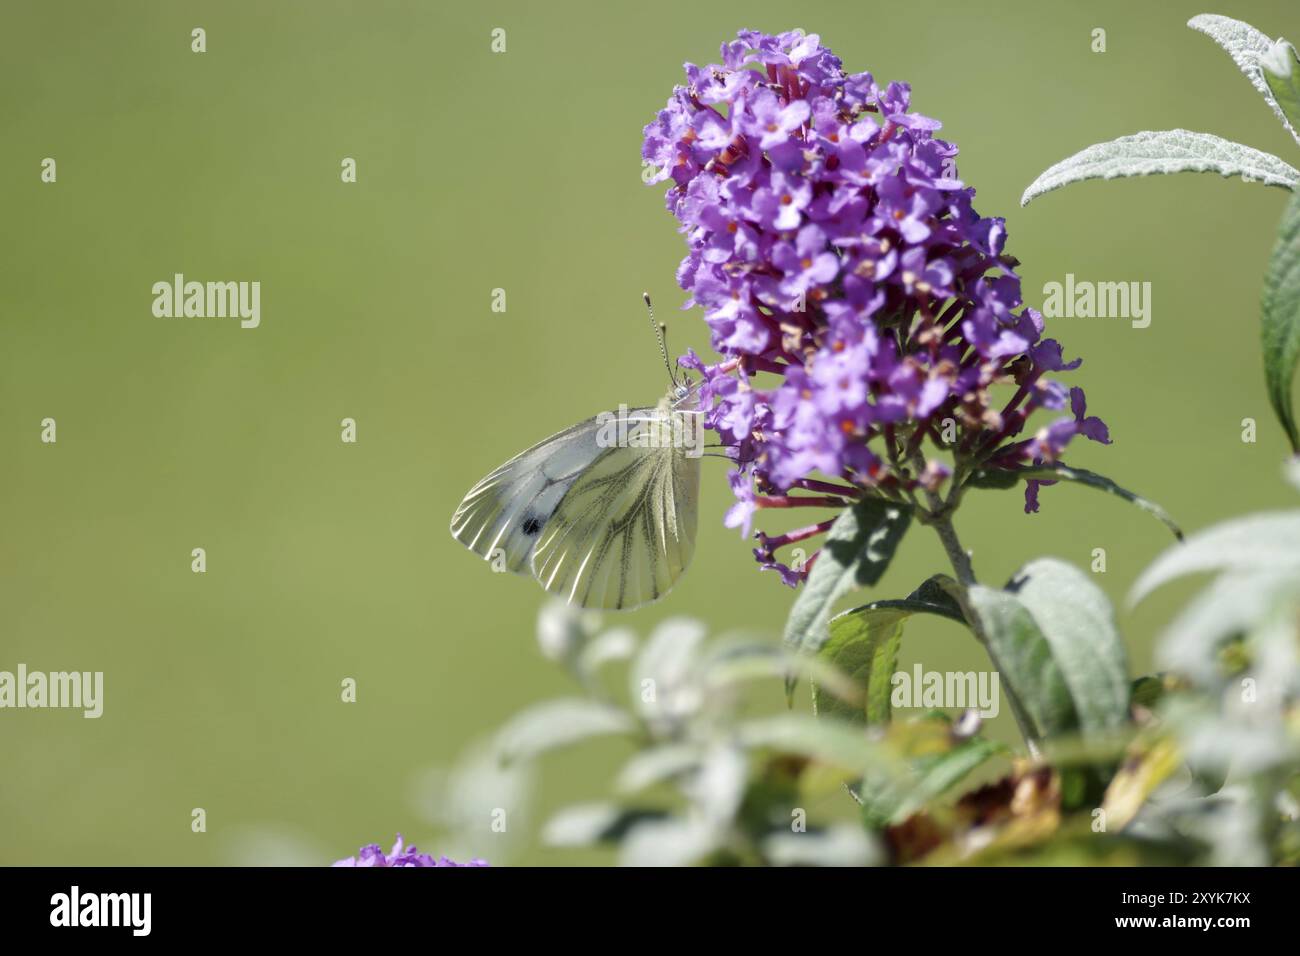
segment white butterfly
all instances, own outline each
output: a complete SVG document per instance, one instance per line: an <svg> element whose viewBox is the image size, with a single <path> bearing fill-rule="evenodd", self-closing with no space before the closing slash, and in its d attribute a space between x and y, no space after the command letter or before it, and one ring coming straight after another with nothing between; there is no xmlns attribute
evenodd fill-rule
<svg viewBox="0 0 1300 956"><path fill-rule="evenodd" d="M558 433L507 461L473 486L453 515L450 531L456 539L500 569L534 576L547 590L585 608L629 609L660 599L685 571L693 556L697 523L701 449L698 383L674 381L672 388L656 406L604 413Z"/></svg>

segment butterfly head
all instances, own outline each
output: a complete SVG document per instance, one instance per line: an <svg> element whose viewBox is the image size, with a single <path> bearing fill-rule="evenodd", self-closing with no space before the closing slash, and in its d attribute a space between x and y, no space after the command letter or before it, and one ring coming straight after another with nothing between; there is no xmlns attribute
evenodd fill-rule
<svg viewBox="0 0 1300 956"><path fill-rule="evenodd" d="M682 376L670 389L667 396L671 408L675 410L689 411L697 409L699 399L699 381L693 380L688 376Z"/></svg>

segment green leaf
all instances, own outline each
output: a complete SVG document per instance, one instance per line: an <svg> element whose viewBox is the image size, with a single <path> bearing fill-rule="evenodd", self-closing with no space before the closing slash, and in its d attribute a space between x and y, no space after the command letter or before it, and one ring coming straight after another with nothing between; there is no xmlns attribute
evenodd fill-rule
<svg viewBox="0 0 1300 956"><path fill-rule="evenodd" d="M1229 772L1244 782L1253 775L1286 765L1293 767L1300 758L1300 747L1281 719L1253 723L1236 715L1227 714L1207 701L1181 697L1168 705L1162 714L1166 722L1176 733L1189 767L1199 782L1211 789L1221 786L1223 777Z"/></svg>
<svg viewBox="0 0 1300 956"><path fill-rule="evenodd" d="M1239 176L1245 181L1293 189L1300 185L1300 173L1277 156L1206 133L1175 129L1163 131L1146 131L1091 146L1047 169L1026 189L1021 200L1022 207L1043 194L1079 181L1183 172L1214 172L1226 177Z"/></svg>
<svg viewBox="0 0 1300 956"><path fill-rule="evenodd" d="M654 630L628 669L629 693L641 716L648 720L658 720L670 715L680 717L677 707L681 703L679 690L690 683L698 655L707 635L706 629L702 623L684 616L664 619ZM646 697L642 690L648 680L655 689L654 696Z"/></svg>
<svg viewBox="0 0 1300 956"><path fill-rule="evenodd" d="M967 590L967 599L988 641L988 650L1001 676L1021 702L1037 736L1046 737L1067 731L1077 726L1077 718L1069 688L1048 643L1028 609L1015 594L976 584Z"/></svg>
<svg viewBox="0 0 1300 956"><path fill-rule="evenodd" d="M570 806L556 813L544 826L541 833L541 840L546 845L556 847L582 847L621 841L635 826L650 822L657 822L669 818L666 811L653 808L624 807L610 803L593 803Z"/></svg>
<svg viewBox="0 0 1300 956"><path fill-rule="evenodd" d="M1227 571L1220 575L1191 600L1164 631L1158 642L1157 662L1160 666L1205 686L1215 686L1225 668L1220 652L1239 636L1251 633L1264 624L1277 609L1295 601L1300 594L1300 568L1277 567Z"/></svg>
<svg viewBox="0 0 1300 956"><path fill-rule="evenodd" d="M976 585L967 590L967 600L982 626L993 661L1040 737L1056 736L1078 727L1085 737L1105 737L1127 721L1129 694L1126 654L1115 624L1114 612L1103 592L1081 571L1064 562L1051 558L1035 560L1020 570L1003 592Z"/></svg>
<svg viewBox="0 0 1300 956"><path fill-rule="evenodd" d="M773 866L866 866L881 862L881 854L875 842L856 824L842 823L832 825L826 829L795 832L778 831L765 838L762 845L764 855Z"/></svg>
<svg viewBox="0 0 1300 956"><path fill-rule="evenodd" d="M859 794L864 822L873 829L896 823L919 810L948 791L975 769L994 756L1004 752L1006 748L997 742L981 738L972 738L943 753L917 758L914 763L914 778L905 781L893 780L884 781L869 776L863 780Z"/></svg>
<svg viewBox="0 0 1300 956"><path fill-rule="evenodd" d="M1293 452L1300 453L1300 430L1297 425L1292 399L1292 385L1297 364L1300 360L1300 193L1296 193L1284 212L1265 281L1262 301L1261 332L1266 384L1271 403L1288 436Z"/></svg>
<svg viewBox="0 0 1300 956"><path fill-rule="evenodd" d="M1020 480L1063 481L1077 483L1113 494L1151 514L1167 526L1175 537L1181 540L1184 535L1180 528L1163 508L1151 501L1124 488L1105 476L1085 469L1072 467L1059 462L1051 465L1038 465L1015 469L979 469L973 472L966 483L974 487L1001 489L1012 487Z"/></svg>
<svg viewBox="0 0 1300 956"><path fill-rule="evenodd" d="M915 613L929 613L965 623L960 608L954 600L933 578L925 582L906 599L881 601L843 612L832 619L829 626L830 638L818 655L849 676L865 693L856 706L841 695L837 698L822 691L820 681L812 686L814 714L828 715L862 723L883 723L889 721L892 680L905 621Z"/></svg>
<svg viewBox="0 0 1300 956"><path fill-rule="evenodd" d="M635 635L630 629L616 628L602 633L591 639L579 653L577 660L577 668L580 674L589 679L594 679L605 664L630 659L637 649L637 640Z"/></svg>
<svg viewBox="0 0 1300 956"><path fill-rule="evenodd" d="M539 647L546 658L570 666L597 632L599 625L599 615L590 611L586 611L557 598L552 598L540 610L537 621L537 638Z"/></svg>
<svg viewBox="0 0 1300 956"><path fill-rule="evenodd" d="M817 683L812 685L813 709L816 716L830 716L860 723L879 724L890 720L891 679L896 667L904 623L912 612L896 608L873 608L869 606L840 614L830 622L830 639L819 653L866 690L862 702L857 706L852 706L819 691Z"/></svg>
<svg viewBox="0 0 1300 956"><path fill-rule="evenodd" d="M1043 759L1057 770L1112 768L1120 761L1131 744L1136 732L1134 725L1128 724L1106 735L1090 735L1086 738L1078 733L1059 736L1049 741L1045 741L1042 750Z"/></svg>
<svg viewBox="0 0 1300 956"><path fill-rule="evenodd" d="M549 750L575 743L594 736L628 734L635 730L635 723L627 713L608 705L577 698L554 700L537 705L518 714L497 734L497 749L503 762L534 758Z"/></svg>
<svg viewBox="0 0 1300 956"><path fill-rule="evenodd" d="M1246 571L1269 571L1275 569L1300 569L1300 511L1261 513L1223 523L1193 534L1183 543L1167 550L1146 569L1131 589L1128 602L1135 605L1160 586L1176 578L1192 573L1227 570Z"/></svg>
<svg viewBox="0 0 1300 956"><path fill-rule="evenodd" d="M631 827L623 839L619 849L619 864L623 866L642 867L677 867L701 864L719 849L726 832L711 822L695 815L685 817L673 816L644 820Z"/></svg>
<svg viewBox="0 0 1300 956"><path fill-rule="evenodd" d="M1168 691L1168 683L1164 675L1145 675L1134 680L1130 687L1130 700L1131 704L1151 709L1158 705Z"/></svg>
<svg viewBox="0 0 1300 956"><path fill-rule="evenodd" d="M925 581L905 599L879 601L865 607L875 608L899 608L921 613L935 614L963 624L966 622L962 609L951 593L952 578L940 574L931 576Z"/></svg>
<svg viewBox="0 0 1300 956"><path fill-rule="evenodd" d="M1033 561L1019 571L1008 587L1029 612L1047 644L1068 688L1083 736L1102 735L1123 725L1127 721L1130 690L1125 647L1117 629L1114 611L1108 598L1086 573L1059 559L1045 558Z"/></svg>
<svg viewBox="0 0 1300 956"><path fill-rule="evenodd" d="M860 773L872 766L884 774L904 772L903 765L861 730L841 722L820 720L809 715L787 713L743 721L735 727L735 738L741 746L751 749L766 749L782 753L803 755L840 768Z"/></svg>
<svg viewBox="0 0 1300 956"><path fill-rule="evenodd" d="M756 644L749 640L719 639L701 661L701 689L709 695L730 690L751 681L793 677L809 679L825 692L851 705L862 705L861 687L830 663L820 657L804 655L767 644Z"/></svg>
<svg viewBox="0 0 1300 956"><path fill-rule="evenodd" d="M1279 103L1266 78L1266 69L1262 66L1273 53L1275 44L1269 37L1247 23L1219 15L1203 14L1192 18L1188 23L1189 27L1210 37L1224 49L1272 109L1293 137L1300 143L1300 134L1295 123L1295 113L1289 118Z"/></svg>
<svg viewBox="0 0 1300 956"><path fill-rule="evenodd" d="M1293 45L1279 38L1271 47L1269 51L1260 58L1261 73L1276 102L1275 108L1281 115L1285 124L1300 143L1300 136L1295 133L1300 125L1300 60Z"/></svg>
<svg viewBox="0 0 1300 956"><path fill-rule="evenodd" d="M693 743L670 743L639 751L624 764L616 780L615 789L621 793L632 793L667 781L697 769L703 758L701 748Z"/></svg>
<svg viewBox="0 0 1300 956"><path fill-rule="evenodd" d="M984 489L1005 490L1016 487L1023 479L1019 471L1014 469L996 468L977 468L970 473L962 484Z"/></svg>
<svg viewBox="0 0 1300 956"><path fill-rule="evenodd" d="M1167 836L1153 837L1145 834L1142 838L1093 832L1089 816L1081 814L1065 821L1060 829L1049 839L1037 843L1020 840L995 840L988 848L979 850L960 861L963 865L1073 868L1094 870L1099 867L1185 867L1195 863L1194 844ZM950 862L946 856L941 862Z"/></svg>
<svg viewBox="0 0 1300 956"><path fill-rule="evenodd" d="M826 540L793 606L785 628L784 643L788 648L814 654L829 638L828 625L832 606L837 599L853 588L875 584L883 574L911 520L910 508L875 498L864 498L842 513L829 530ZM793 694L794 678L787 679L787 698Z"/></svg>

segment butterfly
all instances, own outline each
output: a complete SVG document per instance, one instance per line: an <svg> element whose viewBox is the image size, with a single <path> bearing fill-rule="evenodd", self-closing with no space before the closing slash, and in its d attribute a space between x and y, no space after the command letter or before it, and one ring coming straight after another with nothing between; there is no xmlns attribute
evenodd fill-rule
<svg viewBox="0 0 1300 956"><path fill-rule="evenodd" d="M471 488L451 519L452 536L498 569L532 576L546 589L585 609L631 609L657 600L667 593L689 566L695 547L699 496L702 423L698 382L677 378L669 365L670 390L655 406L604 412L545 439L496 468ZM663 325L656 325L661 353L668 364Z"/></svg>

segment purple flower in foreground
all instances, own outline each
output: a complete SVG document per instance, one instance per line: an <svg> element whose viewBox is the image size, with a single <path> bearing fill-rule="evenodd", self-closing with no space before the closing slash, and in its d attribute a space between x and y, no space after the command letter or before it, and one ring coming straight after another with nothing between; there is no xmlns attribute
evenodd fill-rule
<svg viewBox="0 0 1300 956"><path fill-rule="evenodd" d="M688 244L677 280L703 312L722 362L708 367L692 354L682 361L703 376L701 396L707 423L732 450L739 465L731 480L737 501L725 522L747 534L760 508L838 507L866 493L939 509L943 487L960 483L978 468L1052 464L1075 435L1109 444L1105 424L1087 415L1084 395L1044 376L1074 369L1055 340L1043 338L1043 316L1023 304L1016 260L1005 253L1005 221L981 217L973 208L974 191L957 178L955 145L933 137L941 123L910 111L911 87L894 81L881 88L869 73L848 74L815 34L744 31L721 48L721 65L686 65L686 79L644 133L643 158L658 169L653 181L670 183L665 200ZM819 532L826 522L778 538L759 535L758 562L795 584L817 555L788 567L775 559L774 550ZM1026 439L1020 437L1034 410L1065 410L1073 412ZM1039 484L1032 484L1026 502L1034 511Z"/></svg>
<svg viewBox="0 0 1300 956"><path fill-rule="evenodd" d="M362 847L356 856L340 860L331 865L335 867L484 867L488 866L487 862L477 858L465 863L457 863L444 856L436 858L428 854L420 853L414 845L404 846L403 837L399 833L391 851L386 855L378 844L372 844Z"/></svg>

